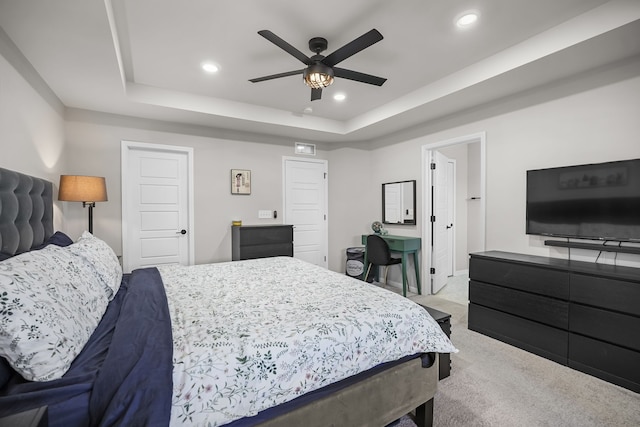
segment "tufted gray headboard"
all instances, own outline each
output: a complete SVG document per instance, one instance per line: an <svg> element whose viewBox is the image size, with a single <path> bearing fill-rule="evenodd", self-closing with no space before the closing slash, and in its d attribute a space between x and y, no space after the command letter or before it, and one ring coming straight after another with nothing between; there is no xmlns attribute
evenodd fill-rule
<svg viewBox="0 0 640 427"><path fill-rule="evenodd" d="M0 168L0 255L15 255L26 251L45 242L53 233L53 186L51 182L43 179L30 176L6 169Z"/></svg>

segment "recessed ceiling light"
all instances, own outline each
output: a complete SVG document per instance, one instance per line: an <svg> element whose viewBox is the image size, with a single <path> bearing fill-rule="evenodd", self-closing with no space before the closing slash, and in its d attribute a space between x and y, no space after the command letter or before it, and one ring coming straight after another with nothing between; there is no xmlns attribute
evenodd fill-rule
<svg viewBox="0 0 640 427"><path fill-rule="evenodd" d="M312 107L308 107L310 106L303 108L303 113L305 114L309 114L313 113L313 111Z"/></svg>
<svg viewBox="0 0 640 427"><path fill-rule="evenodd" d="M219 71L219 66L213 63L208 62L202 64L202 69L207 72L211 73L215 73Z"/></svg>
<svg viewBox="0 0 640 427"><path fill-rule="evenodd" d="M460 28L468 28L477 22L479 18L479 13L476 11L467 11L459 15L458 15L455 21L456 25Z"/></svg>
<svg viewBox="0 0 640 427"><path fill-rule="evenodd" d="M333 96L334 100L338 101L342 101L346 99L346 95L342 93L338 93Z"/></svg>

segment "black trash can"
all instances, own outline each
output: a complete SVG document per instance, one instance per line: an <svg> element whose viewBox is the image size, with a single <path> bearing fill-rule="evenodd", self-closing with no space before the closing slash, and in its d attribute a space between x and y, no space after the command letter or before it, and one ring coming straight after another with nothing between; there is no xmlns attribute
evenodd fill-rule
<svg viewBox="0 0 640 427"><path fill-rule="evenodd" d="M348 276L356 278L362 280L364 275L364 257L365 247L353 247L351 248L347 248L346 253L347 258L346 265L346 273Z"/></svg>

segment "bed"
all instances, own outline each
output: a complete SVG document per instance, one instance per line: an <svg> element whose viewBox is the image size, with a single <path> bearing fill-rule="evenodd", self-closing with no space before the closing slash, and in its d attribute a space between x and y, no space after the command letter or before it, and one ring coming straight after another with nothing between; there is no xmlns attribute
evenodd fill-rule
<svg viewBox="0 0 640 427"><path fill-rule="evenodd" d="M286 257L190 266L164 266L141 269L123 275L114 253L103 241L85 232L75 243L61 232L53 232L52 183L0 168L0 256L6 259L0 263L0 417L47 406L49 425L225 425L233 427L298 425L384 426L412 411L418 426L431 425L438 370L436 353L457 351L424 309L400 296L349 277Z"/></svg>

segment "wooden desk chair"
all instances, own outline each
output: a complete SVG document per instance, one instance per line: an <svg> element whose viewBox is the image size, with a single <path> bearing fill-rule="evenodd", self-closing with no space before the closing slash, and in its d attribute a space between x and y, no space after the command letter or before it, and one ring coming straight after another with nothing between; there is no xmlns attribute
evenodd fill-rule
<svg viewBox="0 0 640 427"><path fill-rule="evenodd" d="M368 266L364 281L367 281L368 276L372 265L381 266L385 266L384 280L386 285L388 269L389 265L402 264L402 258L392 258L389 246L386 241L379 236L371 234L367 236L367 240L366 247Z"/></svg>

